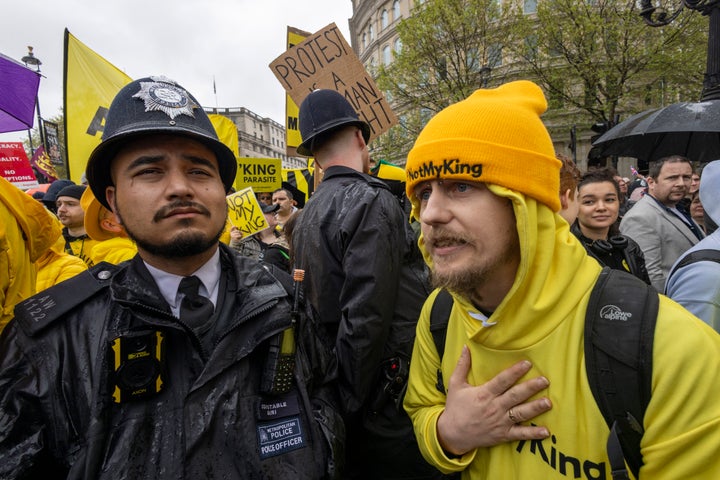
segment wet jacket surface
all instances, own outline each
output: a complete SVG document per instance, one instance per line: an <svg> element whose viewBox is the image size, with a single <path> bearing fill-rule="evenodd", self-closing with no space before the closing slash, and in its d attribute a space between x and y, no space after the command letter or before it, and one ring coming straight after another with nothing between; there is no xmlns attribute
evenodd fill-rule
<svg viewBox="0 0 720 480"><path fill-rule="evenodd" d="M584 326L588 300L601 268L585 251L563 220L548 208L507 189L491 186L492 192L513 200L521 252L520 264L512 288L484 325L476 319L478 310L457 295L449 321L445 350L441 364L429 327L430 309L436 293L428 299L419 321L405 406L412 419L421 449L428 460L445 472L462 471L462 479L612 479L605 446L609 430L590 390L584 362ZM713 330L666 297L661 296L654 341L652 377L652 394L643 422L645 431L640 445L645 464L640 470L640 479L663 480L717 478L720 474L720 405L717 401L717 386L720 381L720 337ZM436 421L445 408L446 395L437 389L437 369L441 368L446 387L464 345L468 345L472 365L467 380L470 385L481 385L520 360L531 360L532 368L522 380L545 375L551 384L542 394L552 401L552 409L533 419L532 424L546 426L552 435L549 439L530 441L515 441L469 451L459 458L450 458L444 452L437 437Z"/></svg>
<svg viewBox="0 0 720 480"><path fill-rule="evenodd" d="M335 347L341 371L339 380L344 405L349 412L358 412L376 385L378 369L382 360L403 351L409 357L418 314L428 293L425 272L412 232L397 200L381 180L345 167L334 166L327 169L320 185L301 213L293 239L298 267L306 270L305 287L310 304L314 307L327 335L327 341ZM387 343L389 337L395 343Z"/></svg>
<svg viewBox="0 0 720 480"><path fill-rule="evenodd" d="M400 405L419 312L428 293L426 273L412 230L398 200L382 180L342 166L333 166L326 170L322 182L302 211L293 234L296 265L306 271L304 284L309 302L317 313L326 347L336 355L338 364L337 385L347 423L349 467L360 478L427 478L435 472L422 459L414 441L411 423Z"/></svg>
<svg viewBox="0 0 720 480"><path fill-rule="evenodd" d="M326 478L326 470L335 466L327 451L333 435L323 435L322 431L343 431L337 417L319 392L321 380L312 376L329 367L318 362L310 327L302 316L295 326L297 350L294 387L285 395L261 394L262 373L267 371L269 345L291 324L291 304L287 290L256 261L240 258L221 245L221 265L226 288L220 292L212 337L212 352L201 346L197 337L174 317L139 257L117 267L104 263L23 303L0 340L0 478L145 479L229 479ZM163 389L158 393L118 403L114 402L116 353L111 347L114 338L161 332L164 338L160 366Z"/></svg>

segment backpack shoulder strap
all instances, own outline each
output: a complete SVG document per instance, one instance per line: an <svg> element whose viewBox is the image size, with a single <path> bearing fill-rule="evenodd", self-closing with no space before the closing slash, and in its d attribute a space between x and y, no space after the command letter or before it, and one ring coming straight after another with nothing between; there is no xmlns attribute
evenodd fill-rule
<svg viewBox="0 0 720 480"><path fill-rule="evenodd" d="M720 263L720 251L713 249L700 249L692 252L683 257L681 261L677 263L668 275L667 278L669 278L679 269L690 264L701 261L711 261Z"/></svg>
<svg viewBox="0 0 720 480"><path fill-rule="evenodd" d="M654 289L627 272L606 268L601 273L591 294L586 313L585 338L584 337L586 367L589 384L597 404L611 430L611 437L608 441L608 452L614 478L628 478L622 456L636 478L643 462L639 444L643 434L643 419L651 394L653 342L659 302L658 295Z"/></svg>
<svg viewBox="0 0 720 480"><path fill-rule="evenodd" d="M436 296L431 309L430 318L430 329L441 364L443 359L450 314L453 306L454 300L451 294L445 289L441 289ZM446 392L442 375L441 369L438 367L437 376L438 382L435 387L442 393Z"/></svg>

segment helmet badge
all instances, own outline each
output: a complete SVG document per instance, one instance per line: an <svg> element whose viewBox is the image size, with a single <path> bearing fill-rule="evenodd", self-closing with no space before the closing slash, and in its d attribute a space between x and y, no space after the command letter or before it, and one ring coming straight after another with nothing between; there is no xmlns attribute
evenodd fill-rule
<svg viewBox="0 0 720 480"><path fill-rule="evenodd" d="M198 107L185 90L177 85L171 80L165 77L151 77L154 82L140 82L141 90L132 97L144 100L145 112L156 111L161 111L170 117L171 120L180 115L184 114L194 118L193 109Z"/></svg>

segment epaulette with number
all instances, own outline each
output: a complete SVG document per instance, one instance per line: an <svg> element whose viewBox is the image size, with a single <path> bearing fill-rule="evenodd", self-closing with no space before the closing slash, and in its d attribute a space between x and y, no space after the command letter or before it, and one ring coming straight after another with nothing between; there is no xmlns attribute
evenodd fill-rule
<svg viewBox="0 0 720 480"><path fill-rule="evenodd" d="M76 306L88 299L107 286L117 270L117 266L103 262L72 278L46 289L16 305L14 313L16 320L25 334L32 337Z"/></svg>

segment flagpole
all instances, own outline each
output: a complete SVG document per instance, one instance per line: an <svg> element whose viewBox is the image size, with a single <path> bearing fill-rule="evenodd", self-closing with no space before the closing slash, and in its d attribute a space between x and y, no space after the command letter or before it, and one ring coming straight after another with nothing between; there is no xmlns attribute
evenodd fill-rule
<svg viewBox="0 0 720 480"><path fill-rule="evenodd" d="M215 97L216 103L216 109L218 109L219 108L218 104L217 95L216 84L215 80L215 76L213 74L213 89Z"/></svg>

